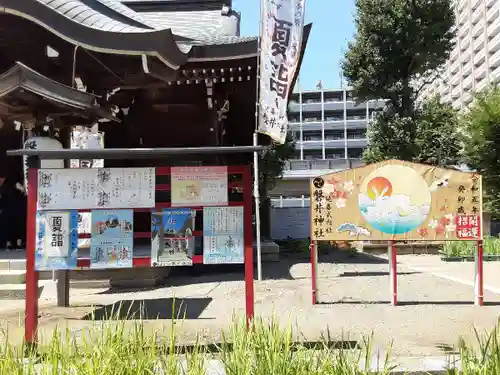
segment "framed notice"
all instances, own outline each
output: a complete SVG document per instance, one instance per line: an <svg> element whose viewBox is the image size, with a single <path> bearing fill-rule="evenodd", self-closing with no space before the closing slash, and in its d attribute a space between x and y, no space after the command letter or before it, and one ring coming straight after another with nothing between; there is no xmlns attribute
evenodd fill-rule
<svg viewBox="0 0 500 375"><path fill-rule="evenodd" d="M227 167L173 167L171 174L171 199L172 207L218 206L223 206L228 204L228 180Z"/></svg>
<svg viewBox="0 0 500 375"><path fill-rule="evenodd" d="M37 271L50 270L69 270L77 268L78 243L78 215L77 211L52 211L50 212L38 212L36 220L35 268Z"/></svg>
<svg viewBox="0 0 500 375"><path fill-rule="evenodd" d="M86 209L121 208L150 208L155 206L155 168L80 168L78 169L39 169L38 174L38 209L43 210Z"/></svg>
<svg viewBox="0 0 500 375"><path fill-rule="evenodd" d="M176 209L172 208L157 212L152 213L152 243L151 266L188 266L192 265L192 257L194 253L195 243L195 237L193 236L195 217L196 211L182 208Z"/></svg>
<svg viewBox="0 0 500 375"><path fill-rule="evenodd" d="M133 210L94 210L92 213L92 234L90 262L90 268L128 268L132 267L133 251Z"/></svg>
<svg viewBox="0 0 500 375"><path fill-rule="evenodd" d="M243 207L208 207L203 209L203 233L204 237L203 246L203 264L209 264L244 263L244 238L243 215Z"/></svg>

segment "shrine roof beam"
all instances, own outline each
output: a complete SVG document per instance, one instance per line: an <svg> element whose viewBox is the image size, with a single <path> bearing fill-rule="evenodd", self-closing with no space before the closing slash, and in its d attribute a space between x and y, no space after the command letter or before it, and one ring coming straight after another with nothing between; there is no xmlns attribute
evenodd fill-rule
<svg viewBox="0 0 500 375"><path fill-rule="evenodd" d="M216 155L242 153L250 153L263 151L268 147L264 146L215 146L211 147L198 147L176 148L120 148L98 149L63 149L55 150L21 149L7 151L7 156L18 156L37 157L41 159L47 160L94 159L155 159L162 156L179 155L190 155L209 154Z"/></svg>

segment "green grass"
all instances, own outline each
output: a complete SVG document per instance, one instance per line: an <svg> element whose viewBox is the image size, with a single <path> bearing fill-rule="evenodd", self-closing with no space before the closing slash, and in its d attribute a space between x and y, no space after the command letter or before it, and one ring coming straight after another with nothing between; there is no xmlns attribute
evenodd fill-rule
<svg viewBox="0 0 500 375"><path fill-rule="evenodd" d="M375 374L388 375L393 369L390 365L390 354L382 358L379 372L370 371L370 361L373 356L372 344L373 335L367 336L357 349L331 349L329 335L325 336L324 342L313 350L299 343L291 326L282 329L275 318L269 321L256 319L249 330L242 319L237 319L228 332L222 334L223 339L216 353L206 351L206 347L197 342L186 351L178 345L173 320L167 325L168 330L148 335L145 331L143 321L134 322L116 321L101 324L95 323L77 339L68 331L54 331L51 337L41 342L36 352L27 352L26 347L10 345L8 340L0 343L0 375L157 375L205 375L206 361L215 357L222 362L228 375L354 375ZM476 331L477 343L474 347L466 345L463 340L458 341L463 370L450 370L448 375L500 375L500 331L497 326L492 332L481 334Z"/></svg>
<svg viewBox="0 0 500 375"><path fill-rule="evenodd" d="M444 244L442 254L448 257L458 257L473 256L477 248L477 243L473 241L446 241ZM486 237L483 242L484 255L500 255L500 239L495 237Z"/></svg>

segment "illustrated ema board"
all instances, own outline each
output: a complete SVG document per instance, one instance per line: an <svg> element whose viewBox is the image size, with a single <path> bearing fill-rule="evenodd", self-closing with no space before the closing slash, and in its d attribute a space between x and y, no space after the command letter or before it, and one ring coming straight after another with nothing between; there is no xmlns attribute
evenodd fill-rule
<svg viewBox="0 0 500 375"><path fill-rule="evenodd" d="M362 167L316 177L311 180L311 239L321 241L376 240L416 240L420 241L449 240L482 240L482 188L481 176L477 174L394 160L390 160Z"/></svg>

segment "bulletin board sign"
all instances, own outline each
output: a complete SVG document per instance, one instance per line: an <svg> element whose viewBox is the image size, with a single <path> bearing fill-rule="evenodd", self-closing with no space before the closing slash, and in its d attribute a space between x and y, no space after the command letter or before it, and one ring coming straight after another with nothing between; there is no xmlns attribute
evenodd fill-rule
<svg viewBox="0 0 500 375"><path fill-rule="evenodd" d="M203 211L203 264L244 264L244 242L243 207L206 207Z"/></svg>
<svg viewBox="0 0 500 375"><path fill-rule="evenodd" d="M227 167L221 166L216 167L172 167L171 174L171 199L172 207L228 206L228 178Z"/></svg>
<svg viewBox="0 0 500 375"><path fill-rule="evenodd" d="M313 240L326 241L371 240L402 240L435 241L482 240L482 177L476 173L439 168L432 166L395 160L383 162L317 177L311 180L311 234Z"/></svg>
<svg viewBox="0 0 500 375"><path fill-rule="evenodd" d="M101 209L146 208L155 207L155 168L75 168L71 169L38 169L38 210L46 210Z"/></svg>
<svg viewBox="0 0 500 375"><path fill-rule="evenodd" d="M196 211L188 208L170 208L152 213L151 233L152 237L151 242L151 266L191 266L193 263L192 258L194 254L195 244L194 230Z"/></svg>
<svg viewBox="0 0 500 375"><path fill-rule="evenodd" d="M77 268L78 248L78 215L77 211L51 211L49 212L38 212L36 219L36 236L35 259L35 269L38 271L55 270L71 270Z"/></svg>
<svg viewBox="0 0 500 375"><path fill-rule="evenodd" d="M90 268L94 269L123 268L131 268L133 265L133 210L93 210L91 215L92 223L91 249L90 260Z"/></svg>

